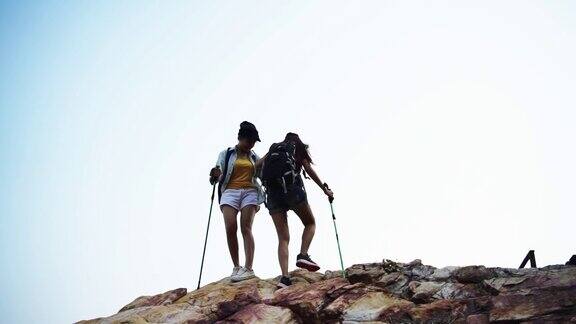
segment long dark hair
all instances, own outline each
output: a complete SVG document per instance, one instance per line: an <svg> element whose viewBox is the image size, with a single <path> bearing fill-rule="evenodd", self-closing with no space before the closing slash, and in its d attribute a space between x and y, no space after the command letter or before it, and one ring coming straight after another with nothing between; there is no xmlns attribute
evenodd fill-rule
<svg viewBox="0 0 576 324"><path fill-rule="evenodd" d="M294 143L296 147L295 153L295 157L297 170L302 170L302 165L304 160L308 160L310 164L313 164L310 154L308 150L308 145L303 143L298 134L289 132L285 137L284 141L290 141ZM308 178L304 169L303 172L305 178Z"/></svg>

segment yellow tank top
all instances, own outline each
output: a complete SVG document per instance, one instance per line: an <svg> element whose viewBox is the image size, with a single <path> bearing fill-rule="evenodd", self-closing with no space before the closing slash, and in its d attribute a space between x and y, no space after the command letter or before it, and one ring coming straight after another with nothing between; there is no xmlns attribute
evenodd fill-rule
<svg viewBox="0 0 576 324"><path fill-rule="evenodd" d="M254 172L254 166L247 156L243 156L236 159L234 165L232 174L230 179L226 188L229 189L236 189L249 188L254 187L252 180Z"/></svg>

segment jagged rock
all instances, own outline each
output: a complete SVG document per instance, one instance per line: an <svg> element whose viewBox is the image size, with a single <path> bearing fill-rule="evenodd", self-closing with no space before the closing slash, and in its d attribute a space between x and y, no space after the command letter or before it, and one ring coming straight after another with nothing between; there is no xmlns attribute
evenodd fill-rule
<svg viewBox="0 0 576 324"><path fill-rule="evenodd" d="M508 287L511 287L520 283L521 283L527 279L526 277L507 277L503 278L494 278L483 281L485 285L490 288L494 290L492 291L498 292L504 289L508 289Z"/></svg>
<svg viewBox="0 0 576 324"><path fill-rule="evenodd" d="M333 278L327 280L318 282L308 285L297 284L278 290L272 299L264 301L268 304L287 307L297 314L302 319L306 322L320 322L320 311L328 304L347 289L341 289L347 286L351 286L348 281L342 278Z"/></svg>
<svg viewBox="0 0 576 324"><path fill-rule="evenodd" d="M135 300L122 308L119 312L135 308L146 306L154 306L170 304L179 299L187 293L187 288L179 288L177 289L171 290L164 293L152 296L143 296L139 297Z"/></svg>
<svg viewBox="0 0 576 324"><path fill-rule="evenodd" d="M314 283L322 280L325 279L325 275L322 274L317 272L312 272L302 269L298 269L296 270L295 270L290 273L292 281L293 282ZM281 276L279 276L274 279L279 280Z"/></svg>
<svg viewBox="0 0 576 324"><path fill-rule="evenodd" d="M300 323L299 319L295 315L289 308L274 306L263 304L253 304L245 307L241 310L230 316L224 320L216 322L219 323L251 323L255 324L276 323L289 323L291 324Z"/></svg>
<svg viewBox="0 0 576 324"><path fill-rule="evenodd" d="M421 259L416 259L412 261L404 265L409 268L419 266L423 265L422 264L422 263Z"/></svg>
<svg viewBox="0 0 576 324"><path fill-rule="evenodd" d="M350 267L346 269L347 278L351 283L355 283L360 282L367 284L371 284L379 280L383 275L387 274L387 273L382 263L371 263L369 264L357 264Z"/></svg>
<svg viewBox="0 0 576 324"><path fill-rule="evenodd" d="M407 269L409 269L409 276L414 280L428 280L432 275L435 272L436 268L428 265L425 265L421 264L420 260L416 260L420 262L412 262L407 265Z"/></svg>
<svg viewBox="0 0 576 324"><path fill-rule="evenodd" d="M431 280L438 281L445 281L450 278L452 274L455 270L459 269L459 267L452 266L448 266L446 267L437 269L433 272L431 276Z"/></svg>
<svg viewBox="0 0 576 324"><path fill-rule="evenodd" d="M329 279L339 277L343 277L342 272L341 270L334 271L326 270L324 275L324 279Z"/></svg>
<svg viewBox="0 0 576 324"><path fill-rule="evenodd" d="M472 284L467 285L455 282L447 282L442 284L441 288L433 295L434 299L459 300L472 298L479 297L485 295L489 294L483 290L476 285Z"/></svg>
<svg viewBox="0 0 576 324"><path fill-rule="evenodd" d="M226 317L242 309L244 306L255 303L259 303L262 299L272 295L275 289L275 285L273 282L256 278L237 283L232 283L227 278L205 286L201 289L190 292L173 303L176 305L185 304L195 307L206 318L210 321L215 321Z"/></svg>
<svg viewBox="0 0 576 324"><path fill-rule="evenodd" d="M374 282L375 286L381 287L394 296L407 299L409 298L410 292L408 285L410 281L409 277L400 272L395 272L382 276L378 281Z"/></svg>
<svg viewBox="0 0 576 324"><path fill-rule="evenodd" d="M400 271L402 270L402 268L401 264L387 259L383 259L382 264L382 266L386 272L386 273L390 273Z"/></svg>
<svg viewBox="0 0 576 324"><path fill-rule="evenodd" d="M156 295L139 297L112 316L78 322L83 324L108 323L126 324L131 323L268 323L465 323L483 324L488 322L541 323L563 323L576 321L576 266L557 265L536 269L519 269L489 268L478 266L434 268L416 260L405 264L385 260L380 263L357 264L345 270L348 278L342 278L342 271L328 271L324 274L298 270L291 272L294 285L281 289L276 288L279 277L264 280L257 278L235 283L226 278L189 292L181 288Z"/></svg>
<svg viewBox="0 0 576 324"><path fill-rule="evenodd" d="M380 280L384 275L392 273L401 271L405 269L401 264L394 262L390 260L383 260L383 262L381 263L357 264L350 267L345 270L348 280L352 283L362 282L368 284L370 284Z"/></svg>
<svg viewBox="0 0 576 324"><path fill-rule="evenodd" d="M77 323L88 324L128 324L161 323L210 323L214 321L202 313L200 308L185 304L180 304L178 305L147 306L135 308L120 312L107 318L102 318L89 321L82 321Z"/></svg>
<svg viewBox="0 0 576 324"><path fill-rule="evenodd" d="M414 304L406 300L394 297L381 291L367 289L361 293L353 292L342 295L324 309L325 316L330 319L339 318L346 321L373 321L384 318L393 317L400 313L405 314Z"/></svg>
<svg viewBox="0 0 576 324"><path fill-rule="evenodd" d="M468 312L464 303L458 301L448 300L440 300L427 304L423 304L411 310L410 314L411 322L422 323L452 323L458 320L462 321L466 317Z"/></svg>
<svg viewBox="0 0 576 324"><path fill-rule="evenodd" d="M465 283L479 283L487 279L494 277L495 275L494 271L483 266L467 266L454 270L452 275L458 282Z"/></svg>
<svg viewBox="0 0 576 324"><path fill-rule="evenodd" d="M357 283L347 287L346 291L323 309L323 317L324 321L335 321L339 320L350 321L359 321L364 322L369 321L373 321L387 317L395 316L396 314L404 312L415 305L408 301L394 297L375 286L367 286L362 283Z"/></svg>
<svg viewBox="0 0 576 324"><path fill-rule="evenodd" d="M490 312L490 320L512 320L535 319L555 313L571 318L576 315L576 267L562 267L547 271L532 272L522 280L519 278L505 278L513 282L508 281L499 288L500 294L492 298L493 307Z"/></svg>
<svg viewBox="0 0 576 324"><path fill-rule="evenodd" d="M429 302L434 295L441 289L444 284L442 283L427 281L429 282L422 282L412 281L409 286L410 289L413 295L412 294L411 300L417 303L422 303Z"/></svg>
<svg viewBox="0 0 576 324"><path fill-rule="evenodd" d="M546 271L541 271L525 276L525 280L515 285L503 287L504 292L520 290L521 289L525 290L532 289L555 289L575 287L576 285L576 267L567 266L562 268Z"/></svg>
<svg viewBox="0 0 576 324"><path fill-rule="evenodd" d="M545 315L555 312L561 314L567 312L572 316L576 316L576 291L574 287L570 289L546 290L538 289L531 291L519 291L516 293L511 293L499 295L492 298L493 307L490 312L490 321L519 320L523 320Z"/></svg>

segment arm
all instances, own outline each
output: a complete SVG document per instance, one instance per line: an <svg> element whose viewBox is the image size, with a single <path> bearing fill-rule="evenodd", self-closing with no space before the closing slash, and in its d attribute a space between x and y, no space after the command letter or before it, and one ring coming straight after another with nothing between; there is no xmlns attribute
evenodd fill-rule
<svg viewBox="0 0 576 324"><path fill-rule="evenodd" d="M312 167L310 163L307 159L304 159L302 163L303 166L306 172L322 190L328 197L333 197L333 192L325 186L324 185L324 184L321 180L318 175Z"/></svg>
<svg viewBox="0 0 576 324"><path fill-rule="evenodd" d="M254 152L254 161L255 159L254 165L255 175L257 178L261 178L261 173L264 162L264 158L268 155L267 154L262 158Z"/></svg>
<svg viewBox="0 0 576 324"><path fill-rule="evenodd" d="M256 155L257 159L255 166L255 167L257 170L262 167L263 164L266 157L267 157L268 153L267 153L261 158L259 158L258 155Z"/></svg>

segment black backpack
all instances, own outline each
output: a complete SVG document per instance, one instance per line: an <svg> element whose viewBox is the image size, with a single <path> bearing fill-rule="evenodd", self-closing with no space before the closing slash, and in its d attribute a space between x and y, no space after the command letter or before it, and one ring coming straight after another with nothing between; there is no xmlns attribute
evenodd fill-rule
<svg viewBox="0 0 576 324"><path fill-rule="evenodd" d="M220 182L219 180L218 187L218 201L220 202L222 194L222 185L225 178L228 170L228 166L231 155L233 151L233 149L232 148L228 148L226 152L222 173L222 178Z"/></svg>
<svg viewBox="0 0 576 324"><path fill-rule="evenodd" d="M279 142L271 145L268 154L265 159L261 175L262 183L267 190L273 189L271 190L282 188L285 194L295 183L296 185L299 173L296 168L295 153L296 146L291 142Z"/></svg>

